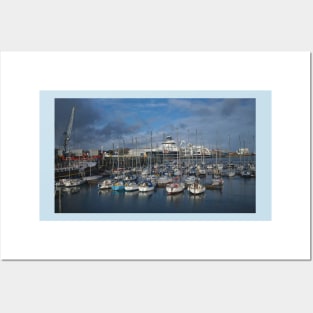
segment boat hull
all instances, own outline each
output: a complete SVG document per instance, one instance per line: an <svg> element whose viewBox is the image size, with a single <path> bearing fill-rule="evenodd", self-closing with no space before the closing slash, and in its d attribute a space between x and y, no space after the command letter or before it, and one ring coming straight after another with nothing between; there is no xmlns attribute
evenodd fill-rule
<svg viewBox="0 0 313 313"><path fill-rule="evenodd" d="M222 186L224 183L223 179L221 178L213 178L212 181L212 186Z"/></svg>
<svg viewBox="0 0 313 313"><path fill-rule="evenodd" d="M188 187L188 191L192 194L196 195L204 193L206 189L203 185L199 184L192 184L192 185Z"/></svg>
<svg viewBox="0 0 313 313"><path fill-rule="evenodd" d="M112 181L110 180L106 180L104 181L100 184L98 184L98 189L102 190L107 189L111 189L112 187Z"/></svg>
<svg viewBox="0 0 313 313"><path fill-rule="evenodd" d="M153 183L149 182L145 182L139 185L139 191L141 192L145 192L154 191L155 187L155 185Z"/></svg>
<svg viewBox="0 0 313 313"><path fill-rule="evenodd" d="M154 189L154 187L139 187L139 191L142 192L147 192L155 190Z"/></svg>
<svg viewBox="0 0 313 313"><path fill-rule="evenodd" d="M125 187L124 187L126 192L138 191L139 190L139 186L136 184L131 184L129 185L125 185Z"/></svg>
<svg viewBox="0 0 313 313"><path fill-rule="evenodd" d="M185 188L185 185L182 183L176 183L172 184L169 184L166 186L166 190L167 194L175 194L183 192Z"/></svg>
<svg viewBox="0 0 313 313"><path fill-rule="evenodd" d="M85 183L85 181L80 179L64 179L63 182L64 187L72 187L79 186Z"/></svg>
<svg viewBox="0 0 313 313"><path fill-rule="evenodd" d="M125 187L123 183L116 183L114 184L113 184L111 188L112 188L113 191L124 191L125 189Z"/></svg>

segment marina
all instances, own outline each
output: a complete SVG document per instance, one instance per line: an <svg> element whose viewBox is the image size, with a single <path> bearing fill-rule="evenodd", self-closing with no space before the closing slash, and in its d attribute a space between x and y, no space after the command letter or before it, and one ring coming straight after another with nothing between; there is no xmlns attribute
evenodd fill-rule
<svg viewBox="0 0 313 313"><path fill-rule="evenodd" d="M85 181L82 185L72 188L64 187L56 187L55 206L55 213L255 213L256 207L256 195L255 191L256 177L255 172L248 177L241 175L240 159L236 158L232 160L235 176L228 176L228 164L227 159L220 161L223 165L220 176L222 183L214 183L214 164L211 159L207 160L205 175L200 176L198 170L196 176L188 175L189 167L182 170L183 176L164 176L161 168L173 174L174 170L166 167L152 167L152 174L141 176L139 170L135 173L128 172L111 175L104 177L93 183ZM196 185L201 185L200 191L195 191ZM126 177L133 177L132 181L127 181ZM255 168L252 162L250 168ZM175 162L170 163L174 168ZM147 185L151 181L152 185ZM174 186L179 184L179 188Z"/></svg>
<svg viewBox="0 0 313 313"><path fill-rule="evenodd" d="M192 110L187 111L175 105L176 110L168 117L159 113L173 107L171 99L162 99L169 104L165 106L159 99L153 101L160 102L157 106L144 106L145 100L136 100L143 104L134 104L118 118L115 113L118 109L112 106L110 120L105 122L106 126L101 131L106 140L100 148L74 148L71 143L76 139L76 147L89 145L97 140L99 147L101 140L94 136L99 130L90 131L89 123L82 123L76 132L80 136L74 137L75 117L80 108L81 114L87 106L73 106L68 113L67 129L62 135L63 145L55 148L55 213L256 213L256 160L254 136L249 136L248 140L239 133L237 142L232 144L230 134L222 141L220 135L207 132L210 127L198 112L193 116L200 121L195 129L187 128L183 122L194 114ZM240 115L244 115L248 103L249 110L247 115L254 135L255 125L254 117L255 103L253 99L244 100L235 101L213 101L213 107L232 113L236 104L240 109ZM176 121L175 128L170 124L165 127L172 130L172 134L161 132L160 125L165 121L172 123ZM111 99L102 99L95 101L91 99L87 103L102 103L101 108L108 109ZM76 100L60 99L62 106L55 106L63 110L64 103L80 102L85 104L85 99ZM156 120L150 131L141 127L146 124L142 119ZM201 99L199 108L207 110L207 103L211 103L211 99ZM230 120L231 127L225 122L224 128L230 132L239 130ZM127 99L119 108L134 102L134 99ZM189 99L189 103L198 104L198 100ZM56 139L62 136L56 131ZM137 112L144 112L139 118ZM135 107L140 107L140 111L135 111ZM85 116L91 114L85 110ZM84 144L83 138L89 138ZM198 127L201 120L202 128ZM137 128L143 129L138 133ZM61 129L60 125L55 129Z"/></svg>

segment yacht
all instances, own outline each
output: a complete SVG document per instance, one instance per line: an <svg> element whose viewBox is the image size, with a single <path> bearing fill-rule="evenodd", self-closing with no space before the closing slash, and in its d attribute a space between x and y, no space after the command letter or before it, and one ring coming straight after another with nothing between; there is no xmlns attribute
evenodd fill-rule
<svg viewBox="0 0 313 313"><path fill-rule="evenodd" d="M139 190L139 186L135 181L131 181L126 183L125 184L125 191L129 192L130 191L137 191Z"/></svg>
<svg viewBox="0 0 313 313"><path fill-rule="evenodd" d="M141 192L145 192L154 191L155 187L155 184L150 181L145 181L140 184L139 185L139 191Z"/></svg>
<svg viewBox="0 0 313 313"><path fill-rule="evenodd" d="M199 181L195 181L194 183L189 186L188 187L188 191L192 194L197 195L205 192L206 189L204 185L202 185Z"/></svg>
<svg viewBox="0 0 313 313"><path fill-rule="evenodd" d="M100 190L107 189L111 189L113 184L112 180L110 179L107 179L103 180L103 182L98 184L98 189L102 189Z"/></svg>

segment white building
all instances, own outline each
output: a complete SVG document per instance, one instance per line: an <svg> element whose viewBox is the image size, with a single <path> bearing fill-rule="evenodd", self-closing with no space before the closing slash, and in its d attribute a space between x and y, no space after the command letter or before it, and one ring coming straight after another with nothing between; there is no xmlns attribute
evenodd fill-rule
<svg viewBox="0 0 313 313"><path fill-rule="evenodd" d="M150 149L148 148L138 148L136 149L130 149L128 153L128 156L132 156L136 157L145 156L147 152L150 152Z"/></svg>
<svg viewBox="0 0 313 313"><path fill-rule="evenodd" d="M240 148L237 150L237 154L241 155L248 154L249 154L249 149L247 148Z"/></svg>

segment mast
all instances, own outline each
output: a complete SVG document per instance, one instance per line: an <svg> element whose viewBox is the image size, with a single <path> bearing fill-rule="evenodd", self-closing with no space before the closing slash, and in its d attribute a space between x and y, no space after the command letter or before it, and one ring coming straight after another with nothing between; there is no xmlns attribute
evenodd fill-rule
<svg viewBox="0 0 313 313"><path fill-rule="evenodd" d="M149 159L150 163L150 169L149 167L150 174L150 178L151 180L152 168L152 130L151 132L150 147L150 161Z"/></svg>
<svg viewBox="0 0 313 313"><path fill-rule="evenodd" d="M230 134L228 137L229 141L228 139L229 143L229 147L228 150L229 148L228 155L228 160L229 158L228 162L229 160L228 165L228 174L229 176L233 174L230 173L232 173L232 169L230 163L230 149L231 151L230 146Z"/></svg>
<svg viewBox="0 0 313 313"><path fill-rule="evenodd" d="M218 162L217 163L218 155L217 140L217 139L216 137L216 174L219 175Z"/></svg>
<svg viewBox="0 0 313 313"><path fill-rule="evenodd" d="M119 166L120 168L119 163L119 146L117 146L117 151L118 157L117 168L119 172Z"/></svg>
<svg viewBox="0 0 313 313"><path fill-rule="evenodd" d="M113 144L113 148L112 152L113 150L112 161L112 174L114 170L114 162L115 164L114 155L115 155L114 148L114 142Z"/></svg>
<svg viewBox="0 0 313 313"><path fill-rule="evenodd" d="M132 169L133 171L134 165L133 156L133 152L131 156ZM134 141L132 136L132 148L133 150Z"/></svg>
<svg viewBox="0 0 313 313"><path fill-rule="evenodd" d="M125 162L125 142L123 138L123 176L125 176L125 171L126 167Z"/></svg>
<svg viewBox="0 0 313 313"><path fill-rule="evenodd" d="M239 135L239 155L240 161L240 165L242 165L241 162L241 149L240 151L241 147L241 139Z"/></svg>
<svg viewBox="0 0 313 313"><path fill-rule="evenodd" d="M187 142L185 150L185 157L187 157L187 149L189 145L190 150L188 154L188 166L187 164L188 168L188 172L189 171L190 163L190 159L191 151L192 147L190 146L189 139L189 128L187 131Z"/></svg>
<svg viewBox="0 0 313 313"><path fill-rule="evenodd" d="M201 134L200 139L200 148L201 160L201 164L203 167L205 163L204 160L205 162L204 157L204 151L203 138Z"/></svg>
<svg viewBox="0 0 313 313"><path fill-rule="evenodd" d="M197 146L197 128L196 130L196 166L198 164L198 160L197 151L198 147Z"/></svg>
<svg viewBox="0 0 313 313"><path fill-rule="evenodd" d="M243 159L244 169L246 165L245 162L245 148L246 150L245 145L245 140L242 142L244 143L243 154Z"/></svg>
<svg viewBox="0 0 313 313"><path fill-rule="evenodd" d="M136 168L136 174L138 170L138 158L137 143L137 137L135 138L136 148L136 156L135 160Z"/></svg>
<svg viewBox="0 0 313 313"><path fill-rule="evenodd" d="M176 131L177 143L177 165L179 169L179 155L178 140L178 130L176 127Z"/></svg>
<svg viewBox="0 0 313 313"><path fill-rule="evenodd" d="M229 167L230 165L230 136L228 136L229 142L229 154L228 152L229 158Z"/></svg>

